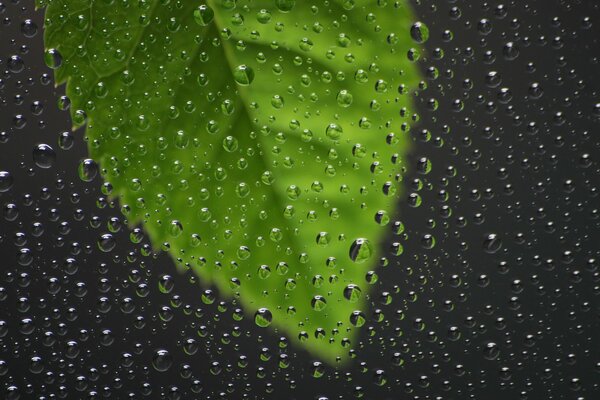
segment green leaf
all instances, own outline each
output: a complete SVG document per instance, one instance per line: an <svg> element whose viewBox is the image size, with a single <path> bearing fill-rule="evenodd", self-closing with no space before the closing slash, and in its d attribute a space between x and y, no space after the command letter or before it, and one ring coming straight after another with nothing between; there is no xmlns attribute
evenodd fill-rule
<svg viewBox="0 0 600 400"><path fill-rule="evenodd" d="M185 0L42 0L37 5L46 7L45 34L48 62L55 70L57 84L66 83L74 126L85 125L91 157L99 163L103 178L112 185L130 224L142 223L155 248L168 248L175 261L195 271L203 285L215 284L223 296L235 296L259 326L272 326L295 339L314 355L329 361L340 360L355 344L357 327L368 313L368 272L378 266L383 240L391 228L385 226L397 205L409 127L410 91L418 81L417 67L409 61L411 15L407 2L364 0L237 0L209 0L204 3Z"/></svg>

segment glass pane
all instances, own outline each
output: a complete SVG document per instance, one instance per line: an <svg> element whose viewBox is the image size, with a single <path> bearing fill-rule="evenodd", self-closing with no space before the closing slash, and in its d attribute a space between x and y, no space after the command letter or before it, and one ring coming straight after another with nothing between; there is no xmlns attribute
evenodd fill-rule
<svg viewBox="0 0 600 400"><path fill-rule="evenodd" d="M596 1L328 0L38 0L0 0L0 255L0 398L297 399L595 399L600 390L599 307L598 303L600 110L599 45L600 4Z"/></svg>

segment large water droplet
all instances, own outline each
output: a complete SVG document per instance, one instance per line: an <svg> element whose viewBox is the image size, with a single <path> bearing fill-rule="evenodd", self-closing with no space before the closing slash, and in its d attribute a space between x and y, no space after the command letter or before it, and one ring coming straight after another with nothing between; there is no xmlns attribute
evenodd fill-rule
<svg viewBox="0 0 600 400"><path fill-rule="evenodd" d="M90 159L85 159L80 163L78 171L80 179L86 182L90 182L97 176L98 170L98 165L94 160Z"/></svg>
<svg viewBox="0 0 600 400"><path fill-rule="evenodd" d="M201 5L194 10L194 19L198 25L203 26L207 26L213 21L214 17L214 12L212 8L207 5Z"/></svg>
<svg viewBox="0 0 600 400"><path fill-rule="evenodd" d="M357 238L352 244L349 251L349 255L351 260L359 264L365 262L373 255L374 251L373 247L369 240L364 238Z"/></svg>
<svg viewBox="0 0 600 400"><path fill-rule="evenodd" d="M487 235L487 236L484 241L483 246L484 251L490 254L493 254L500 250L502 246L502 242L501 239L495 234L494 233Z"/></svg>
<svg viewBox="0 0 600 400"><path fill-rule="evenodd" d="M62 63L62 57L58 50L57 50L53 48L49 48L51 49L47 49L45 53L44 60L47 66L52 69L56 69L60 67Z"/></svg>
<svg viewBox="0 0 600 400"><path fill-rule="evenodd" d="M282 12L289 12L294 8L296 1L297 0L275 0L275 3L278 9Z"/></svg>
<svg viewBox="0 0 600 400"><path fill-rule="evenodd" d="M413 40L418 43L423 43L427 41L429 37L429 30L427 26L422 22L416 22L411 26L410 30L410 34Z"/></svg>
<svg viewBox="0 0 600 400"><path fill-rule="evenodd" d="M10 172L6 171L0 171L0 192L4 192L8 191L12 187L14 180Z"/></svg>
<svg viewBox="0 0 600 400"><path fill-rule="evenodd" d="M46 144L39 144L35 146L32 154L34 162L38 167L46 169L52 167L56 158L56 154L52 147Z"/></svg>
<svg viewBox="0 0 600 400"><path fill-rule="evenodd" d="M154 354L152 360L152 364L155 370L160 372L164 372L168 370L171 366L173 362L172 356L168 351L163 349L158 349Z"/></svg>
<svg viewBox="0 0 600 400"><path fill-rule="evenodd" d="M361 290L357 285L353 284L348 284L345 288L343 292L345 298L351 302L356 302L361 296Z"/></svg>
<svg viewBox="0 0 600 400"><path fill-rule="evenodd" d="M240 65L235 68L234 73L234 78L237 83L242 86L247 86L251 84L254 79L254 73L253 69L246 65Z"/></svg>
<svg viewBox="0 0 600 400"><path fill-rule="evenodd" d="M325 309L327 305L327 301L326 300L323 296L319 295L315 295L311 300L311 307L316 311L321 311Z"/></svg>
<svg viewBox="0 0 600 400"><path fill-rule="evenodd" d="M254 319L257 326L262 327L266 327L270 325L272 321L272 314L270 310L266 308L260 308L256 311Z"/></svg>

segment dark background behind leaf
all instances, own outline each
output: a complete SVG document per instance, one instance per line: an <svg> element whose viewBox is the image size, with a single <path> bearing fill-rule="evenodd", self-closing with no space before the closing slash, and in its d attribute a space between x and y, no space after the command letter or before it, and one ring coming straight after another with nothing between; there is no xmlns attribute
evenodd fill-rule
<svg viewBox="0 0 600 400"><path fill-rule="evenodd" d="M311 358L291 346L281 350L277 333L257 329L249 317L239 323L241 337L232 336L234 304L228 303L224 312L200 301L201 288L186 282L191 276L179 275L167 254L145 257L140 254L141 246L131 244L127 227L121 229L114 252L100 253L95 243L111 217L122 219L118 206L100 200L99 180L86 184L77 177L77 164L87 154L81 131L74 132L75 146L67 152L58 148L58 135L71 126L68 115L54 106L63 89L39 83L41 74L53 74L43 64L41 12L34 12L32 2L7 0L0 5L0 40L1 58L0 169L12 173L15 185L0 197L0 205L17 204L18 218L0 221L0 251L3 271L0 286L0 392L7 398L18 392L22 398L58 397L85 398L95 390L99 397L126 398L131 391L142 399L144 381L152 391L147 398L300 398L353 398L360 386L365 398L463 398L594 399L600 391L600 349L597 344L600 330L599 277L600 237L598 204L599 108L600 11L595 1L558 1L498 2L434 1L415 6L416 13L431 29L427 60L420 64L429 87L419 97L421 124L411 132L415 141L406 194L411 194L414 178L424 179L421 207L411 208L407 199L400 202L400 219L407 228L404 254L379 271L380 281L371 293L372 310L381 309L387 322L377 323L372 317L363 328L356 359L347 369L328 368L320 380L311 377ZM31 155L37 143L48 143L56 152L56 161L51 169L36 168ZM168 349L174 362L167 372L157 372L151 365L156 349ZM158 318L162 306L168 306L175 292L183 302L166 324ZM177 282L171 295L160 294L157 283L162 274L171 274ZM39 33L30 39L21 34L21 24L26 18L36 22ZM149 297L138 297L139 285L128 280L135 269L149 288ZM418 158L425 156L433 162L432 173L422 177L417 171ZM11 55L19 55L25 63L22 72L6 72ZM187 357L180 346L188 338L195 338L200 350ZM509 41L518 44L519 56L508 61L502 51ZM503 81L495 88L486 86L487 71L497 71ZM496 234L503 244L494 254L486 244L488 234ZM478 33L478 22L487 17L493 26L488 36ZM133 299L137 309L129 315L121 312L124 297ZM55 295L49 294L49 277L59 278L61 290ZM423 248L423 236L430 233L437 239L434 249ZM288 369L277 368L281 351L290 357ZM380 293L388 291L394 296L391 305L380 304ZM30 107L36 99L45 105L41 115L33 114ZM541 84L543 96L533 100L532 82ZM22 129L15 128L14 117L20 114L28 121ZM270 348L271 360L258 361L261 348ZM45 233L35 238L32 224L39 221ZM18 256L22 248L29 248L33 262L25 266L28 256ZM378 387L377 370L384 370L387 383ZM44 343L47 330L52 332L56 342L48 347ZM77 283L84 283L88 294L77 297ZM496 55L493 64L483 62L488 49ZM190 392L195 380L203 387L201 395ZM442 60L434 60L437 46L446 52ZM207 338L200 338L195 331L206 325ZM240 354L247 357L247 368L238 367ZM425 142L421 130L428 129L434 138ZM439 69L439 78L431 80L431 65ZM144 328L135 328L136 316L143 316ZM438 99L439 108L432 112L430 98ZM502 87L510 88L511 100L501 93ZM66 258L77 259L76 268L65 263ZM448 42L444 30L453 31L454 39ZM490 114L487 102L494 102L497 110ZM528 73L527 63L534 62L536 70ZM30 359L40 356L43 369ZM30 317L34 330L21 322ZM25 244L16 232L25 232ZM397 310L402 310L404 319L397 319ZM436 136L446 142L440 148ZM403 366L393 365L401 357Z"/></svg>

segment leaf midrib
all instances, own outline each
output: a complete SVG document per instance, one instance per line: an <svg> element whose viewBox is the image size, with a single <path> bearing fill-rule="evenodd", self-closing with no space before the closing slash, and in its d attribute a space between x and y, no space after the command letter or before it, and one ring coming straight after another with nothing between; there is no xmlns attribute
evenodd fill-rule
<svg viewBox="0 0 600 400"><path fill-rule="evenodd" d="M90 62L88 63L92 71L98 78L96 79L91 87L95 87L101 80L110 78L128 69L136 51L138 50L138 46L142 38L151 24L150 23L144 26L143 26L133 43L134 43L129 51L129 55L126 58L125 64L121 67L104 75L98 72L94 69L93 64L89 58L89 53L87 56ZM92 11L95 0L91 0L90 6L84 10L90 9L91 18L90 25L83 41L86 42L92 30L92 20L93 22ZM152 19L156 10L160 0L154 0L150 9L150 19ZM84 103L89 100L92 93L91 89L87 97L82 99L82 103ZM73 53L72 56L65 60L66 63L77 53ZM71 79L70 75L66 82ZM51 36L47 39L50 40ZM58 84L63 82L57 82Z"/></svg>
<svg viewBox="0 0 600 400"><path fill-rule="evenodd" d="M235 57L229 41L222 41L223 52L229 65L229 71L232 82L235 82L233 78L233 69L235 66ZM248 106L249 102L247 90L246 88L238 86L237 90L243 104L246 115L250 123L254 126ZM286 205L279 190L273 187L272 194L278 208L278 212L283 212ZM302 249L301 245L288 224L284 222L288 230L289 239L294 249ZM261 145L261 151L258 158L259 158L263 168L263 170L269 170L268 166L266 162L266 157L264 154L265 149L262 142ZM223 22L219 13L215 11L215 25L221 27L223 26ZM209 3L214 10L214 0L207 0L208 5ZM219 146L219 151L214 153L222 154L223 148Z"/></svg>

